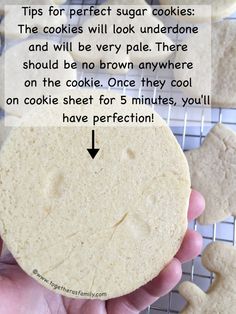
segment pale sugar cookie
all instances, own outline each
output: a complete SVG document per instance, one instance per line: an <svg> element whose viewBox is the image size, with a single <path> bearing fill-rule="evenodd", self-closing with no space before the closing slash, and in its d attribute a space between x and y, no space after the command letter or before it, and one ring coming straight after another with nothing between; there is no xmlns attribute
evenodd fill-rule
<svg viewBox="0 0 236 314"><path fill-rule="evenodd" d="M0 153L0 233L7 246L23 269L45 287L69 297L108 299L129 293L151 280L169 263L180 247L187 227L187 213L190 191L190 180L187 162L182 151L170 129L160 117L156 114L156 124L149 127L45 127L40 128L21 127L12 131ZM101 149L93 160L87 150L91 145L92 130L95 130L95 147ZM95 96L95 91L80 91L81 98L91 94ZM111 92L105 96L115 96Z"/></svg>

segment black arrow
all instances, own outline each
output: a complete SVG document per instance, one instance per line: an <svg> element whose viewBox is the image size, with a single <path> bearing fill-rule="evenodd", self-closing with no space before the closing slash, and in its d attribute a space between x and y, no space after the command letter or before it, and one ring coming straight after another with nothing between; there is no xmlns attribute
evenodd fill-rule
<svg viewBox="0 0 236 314"><path fill-rule="evenodd" d="M100 149L95 149L95 132L96 131L92 130L92 147L91 149L87 149L87 150L92 158L93 159L95 158Z"/></svg>

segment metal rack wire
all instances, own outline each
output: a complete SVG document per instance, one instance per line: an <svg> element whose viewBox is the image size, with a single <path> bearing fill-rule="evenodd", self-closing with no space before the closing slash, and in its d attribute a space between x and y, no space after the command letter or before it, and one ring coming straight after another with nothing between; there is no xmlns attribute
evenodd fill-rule
<svg viewBox="0 0 236 314"><path fill-rule="evenodd" d="M195 128L189 123L191 114L187 107L184 111L181 117L178 117L178 126L172 126L172 121L176 121L175 110L170 106L166 108L163 117L171 127L177 139L183 150L187 150L199 147L212 126L219 122L223 123L236 131L236 109L212 109L210 122L208 116L206 117L204 110L200 111L195 122L197 122ZM236 245L236 219L232 217L220 223L210 226L201 226L195 221L190 223L189 227L200 232L203 237L205 246L212 241L221 241ZM204 290L207 290L213 279L214 274L208 272L201 264L201 256L198 256L196 259L183 265L183 276L182 281L188 280L192 281L198 285ZM160 299L146 310L142 313L148 314L169 313L179 313L185 301L178 295L177 287L166 296ZM154 97L158 91L155 89L142 89L141 86L137 89L132 91L128 89L116 90L119 92L139 96L143 94ZM69 4L73 5L78 4L99 4L105 1L102 0L69 0ZM145 72L137 72L133 71L126 76L128 77L139 77L145 75ZM78 75L81 78L90 74L89 72L79 72ZM100 78L106 78L106 74L99 72L95 74ZM166 90L165 93L171 96L174 91L172 90ZM3 47L4 40L1 36L1 47ZM155 77L162 77L159 72ZM4 114L0 111L0 117ZM155 4L152 0L150 4Z"/></svg>

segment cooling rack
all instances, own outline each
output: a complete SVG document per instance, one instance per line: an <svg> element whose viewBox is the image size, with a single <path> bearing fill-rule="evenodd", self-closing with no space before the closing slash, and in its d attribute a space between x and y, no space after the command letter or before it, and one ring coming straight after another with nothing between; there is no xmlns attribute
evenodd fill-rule
<svg viewBox="0 0 236 314"><path fill-rule="evenodd" d="M164 111L160 111L159 108L155 108L167 122L171 128L179 143L183 150L193 149L199 147L209 131L216 123L220 122L236 131L236 109L225 109L217 108L211 109L210 119L208 113L203 110L198 110L194 117L194 126L192 119L192 113L189 108L185 108L181 114L177 113L173 107L167 106ZM196 221L189 223L189 228L199 231L202 235L204 240L204 247L213 241L222 241L236 246L236 219L231 217L226 220L214 225L206 226L201 226ZM192 261L183 265L183 276L181 281L189 280L195 283L202 289L206 291L212 282L214 275L206 270L201 263L201 255L200 255ZM180 296L176 287L167 295L156 302L141 313L144 314L179 313L185 303L182 297ZM143 95L150 97L155 97L157 90L154 88L144 89L140 86L139 88L130 90L125 88L123 89L115 89L115 91L125 94L137 97ZM104 0L68 0L67 4L74 5L86 5L101 4ZM90 73L80 71L77 78L89 77L89 75L94 75L98 78L105 81L109 75L103 72ZM135 78L140 80L140 77L151 74L144 71L137 71L133 70L125 76L128 78ZM177 91L167 89L162 92L170 96ZM158 72L159 73L150 75L161 78L164 75L169 75ZM4 45L4 39L1 35L1 47L0 52L2 52ZM158 4L158 1L149 1L149 4ZM0 118L4 115L3 111L0 111ZM236 16L229 17L236 21ZM75 24L80 21L74 21Z"/></svg>

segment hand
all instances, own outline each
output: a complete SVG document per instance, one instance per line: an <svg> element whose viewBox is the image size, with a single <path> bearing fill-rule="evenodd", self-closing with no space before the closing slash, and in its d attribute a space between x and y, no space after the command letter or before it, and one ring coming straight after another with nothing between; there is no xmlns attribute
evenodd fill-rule
<svg viewBox="0 0 236 314"><path fill-rule="evenodd" d="M0 314L137 314L155 301L160 297L168 293L179 281L182 275L181 264L194 258L200 253L202 245L202 237L196 232L188 229L180 249L174 258L162 272L154 279L149 283L128 295L106 301L92 300L81 300L68 298L54 293L45 288L39 284L33 279L23 272L9 252L5 253L0 260ZM201 214L204 209L204 199L198 192L192 191L187 219L192 220ZM0 238L0 253L1 251L2 242Z"/></svg>

